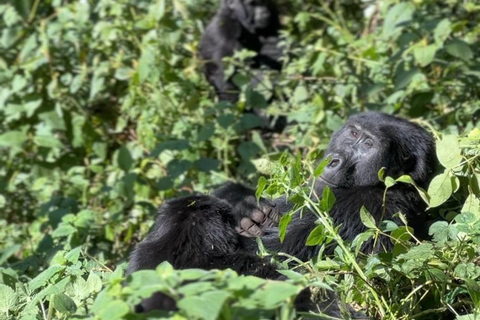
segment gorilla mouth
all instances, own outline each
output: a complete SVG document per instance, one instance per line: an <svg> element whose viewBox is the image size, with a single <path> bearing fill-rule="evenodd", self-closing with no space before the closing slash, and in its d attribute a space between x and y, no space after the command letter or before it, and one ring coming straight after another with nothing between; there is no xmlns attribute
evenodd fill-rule
<svg viewBox="0 0 480 320"><path fill-rule="evenodd" d="M330 181L326 179L322 176L320 176L319 179L326 183L328 185L332 187L338 187L339 185Z"/></svg>

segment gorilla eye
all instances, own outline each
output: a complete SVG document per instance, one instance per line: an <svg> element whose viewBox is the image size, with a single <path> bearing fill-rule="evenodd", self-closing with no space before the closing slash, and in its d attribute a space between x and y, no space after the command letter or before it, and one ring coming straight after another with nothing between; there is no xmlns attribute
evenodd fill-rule
<svg viewBox="0 0 480 320"><path fill-rule="evenodd" d="M357 138L358 136L358 132L357 131L352 129L350 132L352 136L352 137Z"/></svg>
<svg viewBox="0 0 480 320"><path fill-rule="evenodd" d="M369 139L370 140L367 140L364 142L365 146L369 148L373 147L373 141Z"/></svg>

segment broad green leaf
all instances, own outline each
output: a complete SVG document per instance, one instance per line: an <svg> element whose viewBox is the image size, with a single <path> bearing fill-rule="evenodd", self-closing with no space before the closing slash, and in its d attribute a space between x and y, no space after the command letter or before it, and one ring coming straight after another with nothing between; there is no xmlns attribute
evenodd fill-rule
<svg viewBox="0 0 480 320"><path fill-rule="evenodd" d="M389 188L395 185L396 183L395 179L391 178L393 177L387 176L385 179L385 185L388 189Z"/></svg>
<svg viewBox="0 0 480 320"><path fill-rule="evenodd" d="M178 308L184 311L190 319L199 318L209 320L217 320L224 303L229 296L229 294L225 291L210 291L212 292L207 292L199 296L188 296L183 298L179 300L177 304Z"/></svg>
<svg viewBox="0 0 480 320"><path fill-rule="evenodd" d="M11 310L15 307L17 300L17 298L14 290L10 287L4 284L0 284L0 314L4 314L5 315L9 313L9 310Z"/></svg>
<svg viewBox="0 0 480 320"><path fill-rule="evenodd" d="M331 158L327 158L323 160L318 164L318 165L314 171L314 177L318 177L323 173L324 169L328 164L330 162Z"/></svg>
<svg viewBox="0 0 480 320"><path fill-rule="evenodd" d="M480 200L473 194L469 194L462 208L461 212L464 213L472 213L476 215L478 217L480 217Z"/></svg>
<svg viewBox="0 0 480 320"><path fill-rule="evenodd" d="M24 133L20 131L9 131L5 133L0 135L0 147L11 147L15 146L20 147L27 139L27 135Z"/></svg>
<svg viewBox="0 0 480 320"><path fill-rule="evenodd" d="M66 313L75 313L77 307L75 303L71 298L66 295L62 293L59 293L54 295L52 303L53 303L53 307L58 311L65 314Z"/></svg>
<svg viewBox="0 0 480 320"><path fill-rule="evenodd" d="M357 235L352 242L352 247L356 249L354 250L358 253L365 242L371 239L375 235L375 231L370 229Z"/></svg>
<svg viewBox="0 0 480 320"><path fill-rule="evenodd" d="M112 320L121 319L127 314L128 314L130 309L127 303L124 302L119 300L115 300L108 303L109 304L103 306L99 311L97 316L101 318L99 319L106 320Z"/></svg>
<svg viewBox="0 0 480 320"><path fill-rule="evenodd" d="M60 140L52 136L38 135L36 136L35 136L33 140L35 144L41 147L52 148L60 148L64 147Z"/></svg>
<svg viewBox="0 0 480 320"><path fill-rule="evenodd" d="M422 67L424 67L430 64L433 60L435 56L436 52L438 48L437 45L430 45L423 47L417 46L413 51L414 56L417 63Z"/></svg>
<svg viewBox="0 0 480 320"><path fill-rule="evenodd" d="M117 158L117 161L119 166L123 171L128 172L132 166L134 162L134 161L129 150L126 146L122 146L119 150Z"/></svg>
<svg viewBox="0 0 480 320"><path fill-rule="evenodd" d="M449 232L449 224L445 221L437 221L430 226L429 231L429 236L433 236L433 240L441 244L447 241L448 240Z"/></svg>
<svg viewBox="0 0 480 320"><path fill-rule="evenodd" d="M306 241L306 245L309 246L314 246L322 244L326 237L324 225L317 225L310 233Z"/></svg>
<svg viewBox="0 0 480 320"><path fill-rule="evenodd" d="M329 187L330 186L326 186L323 191L322 193L322 197L320 200L320 207L323 211L328 212L332 209L334 204L336 200L336 198L334 194Z"/></svg>
<svg viewBox="0 0 480 320"><path fill-rule="evenodd" d="M411 82L414 77L418 75L422 74L420 70L416 68L412 68L414 69L406 70L399 70L395 76L394 83L396 92L397 91L408 86Z"/></svg>
<svg viewBox="0 0 480 320"><path fill-rule="evenodd" d="M468 291L473 302L473 303L477 309L480 308L480 285L475 280L471 279L465 279L465 283Z"/></svg>
<svg viewBox="0 0 480 320"><path fill-rule="evenodd" d="M452 168L458 165L462 160L461 153L457 137L452 135L443 136L441 140L437 141L436 150L438 159L442 165L446 168Z"/></svg>
<svg viewBox="0 0 480 320"><path fill-rule="evenodd" d="M402 28L402 24L404 24L412 19L413 12L415 11L415 7L413 3L405 2L401 2L391 7L388 11L385 17L383 28L383 36L388 37L392 36L393 32L394 33L398 27L398 29Z"/></svg>
<svg viewBox="0 0 480 320"><path fill-rule="evenodd" d="M438 24L434 31L434 36L435 42L438 46L442 46L445 41L449 36L452 31L451 24L449 20L447 19L442 19Z"/></svg>
<svg viewBox="0 0 480 320"><path fill-rule="evenodd" d="M360 217L362 222L367 228L372 229L377 229L376 225L375 220L372 216L364 206L362 206L360 210Z"/></svg>
<svg viewBox="0 0 480 320"><path fill-rule="evenodd" d="M434 177L429 186L428 191L429 199L430 197L429 207L436 207L442 204L452 195L453 189L452 180L450 175L448 171L445 172Z"/></svg>
<svg viewBox="0 0 480 320"><path fill-rule="evenodd" d="M264 158L258 158L260 159L256 159L252 160L252 162L255 167L260 174L271 175L274 173L275 165L273 162L268 159Z"/></svg>
<svg viewBox="0 0 480 320"><path fill-rule="evenodd" d="M29 287L32 291L38 288L47 284L49 280L51 280L53 276L62 271L65 269L65 266L55 265L53 265L49 267L49 268L42 272L29 282Z"/></svg>
<svg viewBox="0 0 480 320"><path fill-rule="evenodd" d="M90 292L100 292L102 288L102 281L98 275L92 271L91 270L87 279L86 284L87 285Z"/></svg>
<svg viewBox="0 0 480 320"><path fill-rule="evenodd" d="M193 163L193 166L200 171L208 172L213 171L217 171L220 165L220 164L219 160L215 159L203 158L198 160Z"/></svg>
<svg viewBox="0 0 480 320"><path fill-rule="evenodd" d="M398 258L406 260L410 260L414 259L422 261L425 261L434 255L433 245L429 243L423 243L413 247L406 253L399 256Z"/></svg>
<svg viewBox="0 0 480 320"><path fill-rule="evenodd" d="M446 44L445 48L447 52L451 55L455 57L463 60L468 61L472 59L474 55L473 52L470 47L467 43L461 40L457 39L453 39Z"/></svg>
<svg viewBox="0 0 480 320"><path fill-rule="evenodd" d="M267 280L252 276L246 276L242 275L228 281L228 287L233 290L237 291L244 290L254 290L263 285L267 282Z"/></svg>
<svg viewBox="0 0 480 320"><path fill-rule="evenodd" d="M264 286L257 290L252 296L253 299L263 307L268 309L277 307L291 297L299 292L300 288L292 284L286 282L276 281L270 281Z"/></svg>
<svg viewBox="0 0 480 320"><path fill-rule="evenodd" d="M309 94L305 86L301 85L300 85L296 87L296 88L293 95L293 99L296 103L300 103L308 99L308 96Z"/></svg>

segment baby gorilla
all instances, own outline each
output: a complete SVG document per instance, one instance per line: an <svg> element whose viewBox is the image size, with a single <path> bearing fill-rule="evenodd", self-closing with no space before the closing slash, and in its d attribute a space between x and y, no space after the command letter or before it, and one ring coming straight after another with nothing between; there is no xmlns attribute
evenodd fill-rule
<svg viewBox="0 0 480 320"><path fill-rule="evenodd" d="M278 13L274 2L270 0L221 0L221 4L216 14L209 23L202 36L199 46L199 57L205 61L204 72L209 82L215 89L217 95L221 101L228 101L233 103L238 100L239 90L231 80L224 77L223 58L234 55L235 51L246 49L258 53L248 62L252 68L257 69L263 66L275 70L281 70L281 64L279 60L283 51L277 46L280 23Z"/></svg>
<svg viewBox="0 0 480 320"><path fill-rule="evenodd" d="M293 207L284 196L273 200L261 199L257 205L254 190L235 183L228 183L210 195L197 195L171 200L162 205L156 223L145 240L137 245L131 256L129 272L144 269L153 269L161 262L168 261L176 268L195 268L216 269L231 268L239 273L274 279L280 278L274 267L256 255L257 245L253 237L261 236L264 246L270 251L287 253L305 261L317 255L320 247L305 245L307 237L315 227L316 216L312 213L294 217L288 227L284 243L279 241L277 224L281 215L290 211ZM400 118L380 113L370 112L351 117L345 125L333 135L325 156L331 159L321 176L315 181L314 192L320 198L324 188L328 185L337 198L330 214L335 224L340 226L339 232L344 240L351 241L366 228L360 220L360 209L364 205L378 223L384 219L397 220L392 216L398 212L402 212L417 232L424 227L424 211L426 206L416 190L411 185L399 183L387 190L385 208L383 202L385 186L378 178L378 172L383 166L386 175L396 178L402 175L410 175L418 186L425 188L431 179L436 162L435 144L431 135L419 126ZM389 238L366 241L362 248L362 252L374 252L392 247ZM145 310L162 307L162 298L145 300L142 305ZM338 316L338 309L328 309L323 311L333 316ZM297 305L300 309L303 302Z"/></svg>

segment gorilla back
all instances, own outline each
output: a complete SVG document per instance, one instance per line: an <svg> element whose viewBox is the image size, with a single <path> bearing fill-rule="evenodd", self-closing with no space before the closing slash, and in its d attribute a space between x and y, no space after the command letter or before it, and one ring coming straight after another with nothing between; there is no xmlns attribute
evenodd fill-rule
<svg viewBox="0 0 480 320"><path fill-rule="evenodd" d="M229 267L242 274L250 274L268 278L280 278L271 264L256 256L257 245L253 237L262 237L263 244L270 251L287 253L305 261L317 255L320 247L305 245L307 237L315 227L316 215L306 212L303 217L295 216L289 224L284 242L279 241L277 224L281 215L289 212L292 206L284 196L274 200L262 199L257 203L254 190L235 183L229 183L216 190L213 195L190 196L168 201L161 208L156 223L145 240L137 245L131 256L130 272L141 269L153 268L163 261L168 261L176 268L200 267L208 269ZM410 185L398 183L387 190L385 204L384 199L385 186L378 178L378 171L383 167L387 175L396 178L402 175L409 175L420 187L426 187L430 180L436 163L435 145L432 136L418 125L396 117L380 113L369 112L351 117L345 125L333 135L325 154L330 160L323 173L314 183L314 193L319 198L327 184L335 195L336 200L330 214L335 224L339 226L339 233L344 240L351 241L365 229L360 218L360 210L364 205L378 223L384 219L394 219L394 213L402 212L417 232L424 226L424 211L426 206L416 190ZM383 238L367 241L361 249L365 253L388 249L392 246L389 238ZM332 248L327 248L327 253L332 252Z"/></svg>
<svg viewBox="0 0 480 320"><path fill-rule="evenodd" d="M199 47L199 55L205 62L204 71L208 81L213 85L220 100L235 102L238 98L238 89L230 80L225 79L222 58L233 55L236 50L247 49L258 53L251 62L251 67L258 68L263 65L275 70L281 70L281 65L278 60L281 55L281 50L277 47L278 35L280 24L277 10L272 0L221 0L221 4L216 14L208 25L201 39Z"/></svg>

